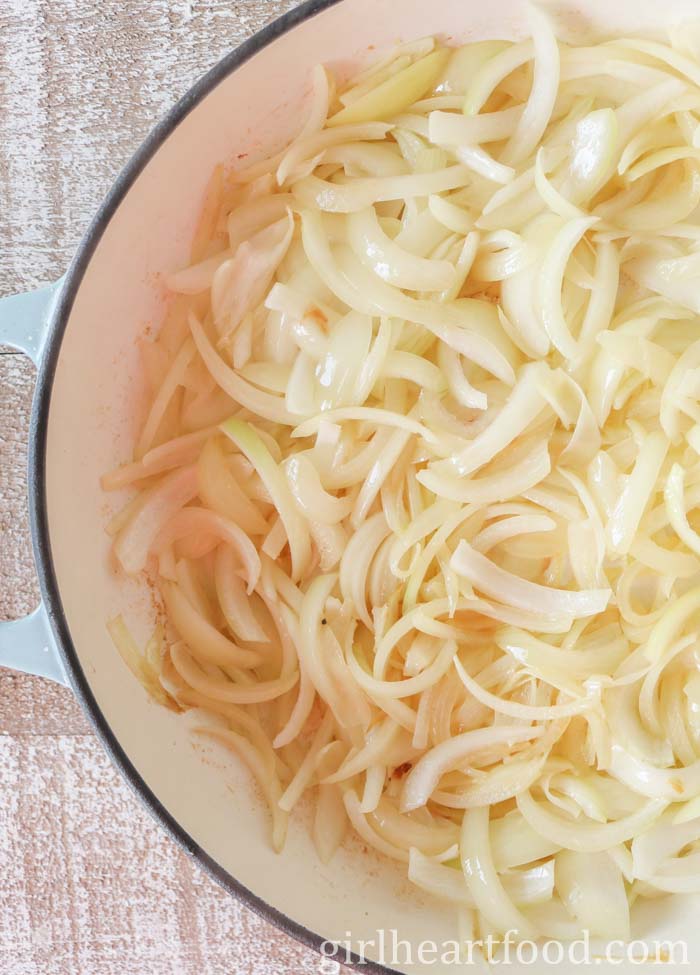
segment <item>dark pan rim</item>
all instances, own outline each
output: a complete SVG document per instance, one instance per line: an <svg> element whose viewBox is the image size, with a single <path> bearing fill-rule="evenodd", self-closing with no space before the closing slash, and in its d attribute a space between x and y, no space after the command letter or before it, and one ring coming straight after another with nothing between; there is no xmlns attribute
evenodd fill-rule
<svg viewBox="0 0 700 975"><path fill-rule="evenodd" d="M74 301L90 261L109 223L138 177L162 145L192 110L223 80L276 39L318 14L337 4L341 0L307 0L296 8L272 22L222 59L194 85L156 125L119 175L95 216L79 246L62 285L39 366L31 419L29 461L29 501L34 555L44 603L72 689L88 715L108 755L152 815L191 857L196 860L215 881L263 918L305 945L321 953L321 947L327 940L272 907L239 882L202 848L174 818L148 786L123 749L96 701L75 650L64 610L52 555L48 521L46 467L48 421L53 384L63 339ZM354 956L346 960L343 952L342 962L371 975L399 975L392 969Z"/></svg>

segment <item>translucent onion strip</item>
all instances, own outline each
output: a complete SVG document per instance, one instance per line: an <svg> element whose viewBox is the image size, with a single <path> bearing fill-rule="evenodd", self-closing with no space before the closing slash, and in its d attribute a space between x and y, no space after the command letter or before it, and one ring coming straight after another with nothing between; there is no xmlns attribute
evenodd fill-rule
<svg viewBox="0 0 700 975"><path fill-rule="evenodd" d="M609 590L594 590L575 592L546 587L519 578L505 571L475 550L464 539L459 542L451 563L456 572L490 597L520 609L540 611L545 614L579 616L592 616L604 611L610 598Z"/></svg>
<svg viewBox="0 0 700 975"><path fill-rule="evenodd" d="M497 727L480 729L468 732L442 743L424 755L411 772L406 781L402 795L401 808L406 811L418 808L425 803L444 773L460 764L466 763L471 755L495 746L500 747L507 751L518 742L529 741L543 734L543 729L527 727L502 725Z"/></svg>
<svg viewBox="0 0 700 975"><path fill-rule="evenodd" d="M516 931L521 938L537 937L537 932L533 925L519 912L506 893L493 861L489 833L489 809L484 808L470 810L464 815L460 844L460 857L467 886L477 907L500 934L509 930Z"/></svg>
<svg viewBox="0 0 700 975"><path fill-rule="evenodd" d="M531 792L527 791L517 797L518 808L531 827L541 835L553 841L563 848L582 853L597 853L617 844L629 840L655 821L666 806L664 799L653 799L629 816L614 822L599 824L564 819L546 808L545 804L539 803L532 797Z"/></svg>

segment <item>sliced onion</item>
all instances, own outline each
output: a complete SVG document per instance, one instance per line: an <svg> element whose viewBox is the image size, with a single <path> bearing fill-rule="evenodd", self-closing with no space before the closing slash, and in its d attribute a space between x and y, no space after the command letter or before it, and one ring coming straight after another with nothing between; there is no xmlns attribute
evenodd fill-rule
<svg viewBox="0 0 700 975"><path fill-rule="evenodd" d="M564 850L556 856L556 890L568 911L581 927L595 936L609 939L618 938L629 940L630 934L629 906L623 878L620 870L607 853L581 853L569 850Z"/></svg>
<svg viewBox="0 0 700 975"><path fill-rule="evenodd" d="M585 216L581 210L567 199L553 184L547 177L543 163L544 149L540 148L537 153L535 165L535 185L544 203L555 213L566 220L572 220L579 219Z"/></svg>
<svg viewBox="0 0 700 975"><path fill-rule="evenodd" d="M505 163L519 163L528 158L541 139L552 115L558 90L560 69L559 48L549 20L546 15L535 6L528 6L527 11L529 26L533 36L534 54L534 68L532 88L526 106L514 132L504 150L503 159Z"/></svg>
<svg viewBox="0 0 700 975"><path fill-rule="evenodd" d="M416 256L402 249L383 232L374 210L370 209L350 215L348 222L349 242L355 253L365 263L381 278L397 287L420 291L441 291L450 287L453 281L455 273L453 266L447 261L436 261Z"/></svg>
<svg viewBox="0 0 700 975"><path fill-rule="evenodd" d="M461 540L451 560L454 570L487 595L503 603L525 610L532 610L554 615L592 616L605 610L611 595L610 590L593 590L574 592L545 587L517 577L507 572L473 549L466 541Z"/></svg>
<svg viewBox="0 0 700 975"><path fill-rule="evenodd" d="M293 218L290 211L285 218L260 231L248 241L241 243L234 256L219 267L214 276L211 288L212 309L219 334L224 337L236 330L245 316L261 302L272 281L273 276L290 245L294 229Z"/></svg>
<svg viewBox="0 0 700 975"><path fill-rule="evenodd" d="M612 758L609 771L612 776L639 794L671 802L677 802L693 798L700 795L700 759L688 767L680 768L658 768L630 754L623 745L615 743L612 749Z"/></svg>
<svg viewBox="0 0 700 975"><path fill-rule="evenodd" d="M561 291L566 266L574 249L584 235L595 223L597 218L585 217L573 220L563 226L555 238L543 262L539 279L539 298L542 320L545 329L552 343L565 358L574 358L576 354L576 346L563 313Z"/></svg>
<svg viewBox="0 0 700 975"><path fill-rule="evenodd" d="M413 810L425 805L444 773L460 765L465 765L474 754L493 747L502 748L506 753L517 743L531 740L538 737L543 733L543 729L535 727L509 726L505 725L466 732L442 743L426 753L413 768L406 780L403 790L401 804L402 810Z"/></svg>
<svg viewBox="0 0 700 975"><path fill-rule="evenodd" d="M662 872L667 861L672 857L676 857L684 847L700 839L700 819L696 818L683 823L674 821L666 815L660 819L658 823L648 830L633 839L631 849L634 875L639 878L652 881L654 874Z"/></svg>
<svg viewBox="0 0 700 975"><path fill-rule="evenodd" d="M319 785L313 828L314 845L323 864L328 863L341 845L347 830L348 822L343 802L342 793L338 787Z"/></svg>
<svg viewBox="0 0 700 975"><path fill-rule="evenodd" d="M522 114L522 109L518 107L497 112L477 115L460 115L437 111L429 115L429 140L437 145L454 146L472 146L501 140L508 137L514 132Z"/></svg>
<svg viewBox="0 0 700 975"><path fill-rule="evenodd" d="M616 114L611 108L594 110L577 123L569 165L572 195L574 202L586 203L596 194L609 176L613 166L618 145L619 128Z"/></svg>
<svg viewBox="0 0 700 975"><path fill-rule="evenodd" d="M456 153L458 160L481 176L495 183L504 184L511 182L515 175L514 169L499 162L478 146L457 146Z"/></svg>
<svg viewBox="0 0 700 975"><path fill-rule="evenodd" d="M307 455L300 453L289 458L284 467L287 480L298 507L307 517L331 525L343 520L350 512L352 505L351 499L335 497L324 490L315 467Z"/></svg>
<svg viewBox="0 0 700 975"><path fill-rule="evenodd" d="M325 777L323 781L330 784L343 782L352 777L365 771L373 765L385 758L386 752L396 741L402 728L390 718L386 718L379 726L369 730L367 735L366 744L355 753L351 753L348 757L334 773Z"/></svg>
<svg viewBox="0 0 700 975"><path fill-rule="evenodd" d="M125 571L131 574L140 572L145 568L148 555L159 532L179 510L197 495L197 479L195 467L189 466L173 472L167 476L156 486L141 496L138 501L138 506L127 523L119 532L113 543L113 549L116 557Z"/></svg>
<svg viewBox="0 0 700 975"><path fill-rule="evenodd" d="M469 169L460 163L432 173L385 177L370 177L357 179L348 184L336 184L309 175L292 185L293 195L305 206L333 213L354 213L381 202L392 200L426 196L455 189L465 185L469 178Z"/></svg>
<svg viewBox="0 0 700 975"><path fill-rule="evenodd" d="M440 195L433 194L428 197L429 212L451 232L466 235L473 229L473 221L468 212L450 200Z"/></svg>
<svg viewBox="0 0 700 975"><path fill-rule="evenodd" d="M516 807L502 817L493 821L490 828L493 859L496 869L500 872L551 856L559 850L559 845L549 837L544 836L532 828Z"/></svg>
<svg viewBox="0 0 700 975"><path fill-rule="evenodd" d="M193 652L204 660L222 667L241 667L246 668L258 666L261 661L261 655L256 651L240 648L216 629L188 600L179 587L173 583L163 582L161 588L170 619L181 638ZM293 682L285 687L285 691L293 686ZM233 703L245 703L241 700Z"/></svg>
<svg viewBox="0 0 700 975"><path fill-rule="evenodd" d="M232 751L242 760L258 783L269 806L272 819L272 845L278 853L283 847L286 833L287 816L279 809L278 802L281 792L281 787L276 772L270 773L259 750L244 736L227 728L215 727L208 725L193 728L194 732L213 739Z"/></svg>
<svg viewBox="0 0 700 975"><path fill-rule="evenodd" d="M220 387L237 402L251 411L272 421L294 425L297 421L286 409L282 398L264 393L246 381L227 366L211 344L198 320L191 314L189 320L190 327L198 350L209 371Z"/></svg>
<svg viewBox="0 0 700 975"><path fill-rule="evenodd" d="M358 686L362 688L375 700L386 698L395 699L408 697L425 691L436 684L449 669L456 652L456 644L452 641L446 640L440 652L432 663L418 675L402 680L391 681L377 679L363 670L352 653L349 657L350 670Z"/></svg>
<svg viewBox="0 0 700 975"><path fill-rule="evenodd" d="M467 91L464 106L464 115L469 116L475 116L479 113L493 91L502 81L518 68L530 61L534 54L534 44L531 39L520 43L509 46L484 63L475 74Z"/></svg>
<svg viewBox="0 0 700 975"><path fill-rule="evenodd" d="M449 808L466 809L496 804L513 798L525 789L530 788L540 777L545 761L543 755L528 759L520 759L493 768L482 774L465 788L455 792L436 789L431 797L434 802Z"/></svg>
<svg viewBox="0 0 700 975"><path fill-rule="evenodd" d="M550 706L535 706L523 704L499 697L482 688L465 670L457 657L453 662L462 682L470 693L479 701L496 712L510 717L536 721L553 720L581 713L592 706L593 701L584 699L576 700L570 703Z"/></svg>
<svg viewBox="0 0 700 975"><path fill-rule="evenodd" d="M327 712L320 724L306 753L304 758L291 781L278 801L279 808L286 812L290 812L298 802L307 788L311 785L315 777L316 760L320 752L331 740L333 736L333 717L331 712Z"/></svg>
<svg viewBox="0 0 700 975"><path fill-rule="evenodd" d="M154 543L153 549L158 555L162 549L176 541L189 535L202 535L211 534L234 548L247 576L247 590L249 594L255 589L260 575L260 558L254 544L238 525L205 508L190 506L182 509L173 516L159 534Z"/></svg>
<svg viewBox="0 0 700 975"><path fill-rule="evenodd" d="M168 288L175 293L191 295L198 294L210 289L216 273L224 262L232 258L231 251L227 250L199 262L199 263L170 274L166 279ZM279 217L283 216L286 208L282 206ZM275 212L279 209L275 207Z"/></svg>
<svg viewBox="0 0 700 975"><path fill-rule="evenodd" d="M384 796L375 811L370 815L369 820L379 835L397 846L408 850L412 847L417 847L426 853L443 859L447 851L454 851L459 834L458 826L448 821L430 821L428 816L422 822L418 814L403 815L397 809L393 801Z"/></svg>
<svg viewBox="0 0 700 975"><path fill-rule="evenodd" d="M544 400L538 388L537 380L546 368L534 363L530 368L526 367L521 371L521 377L499 414L484 431L475 438L461 453L451 458L448 467L462 476L469 474L488 463L526 429L539 416L544 406Z"/></svg>
<svg viewBox="0 0 700 975"><path fill-rule="evenodd" d="M548 838L563 848L581 853L594 853L601 852L619 843L627 841L652 824L668 804L662 799L653 799L634 813L622 819L605 824L567 820L549 811L546 804L536 802L528 790L517 797L518 808L531 827L542 836Z"/></svg>
<svg viewBox="0 0 700 975"><path fill-rule="evenodd" d="M669 104L672 100L677 98L685 92L686 86L680 79L670 78L662 83L633 97L617 110L620 143L625 144L647 123L658 118L660 114Z"/></svg>
<svg viewBox="0 0 700 975"><path fill-rule="evenodd" d="M245 587L236 570L236 560L230 547L221 545L217 550L215 564L215 581L218 599L231 632L243 641L263 643L269 642L269 638L255 617L245 591Z"/></svg>
<svg viewBox="0 0 700 975"><path fill-rule="evenodd" d="M547 444L541 441L529 455L512 467L495 473L468 480L435 473L429 469L418 473L418 481L439 497L466 503L489 504L515 497L536 486L550 473L551 465Z"/></svg>
<svg viewBox="0 0 700 975"><path fill-rule="evenodd" d="M460 857L467 886L478 909L498 932L516 931L520 937L526 938L538 935L536 929L516 907L508 896L496 870L491 849L489 830L489 809L471 809L464 815L460 844Z"/></svg>
<svg viewBox="0 0 700 975"><path fill-rule="evenodd" d="M690 550L700 556L700 535L691 528L687 518L684 496L684 469L677 463L672 466L665 487L665 502L670 524L678 536Z"/></svg>
<svg viewBox="0 0 700 975"><path fill-rule="evenodd" d="M426 55L366 93L361 97L332 116L328 124L332 126L355 124L376 119L386 119L396 115L414 103L429 91L440 76L446 65L449 57L449 52L443 49L434 51Z"/></svg>
<svg viewBox="0 0 700 975"><path fill-rule="evenodd" d="M266 533L268 529L267 522L253 501L239 484L226 463L226 458L216 438L212 437L205 445L201 452L197 465L198 493L203 503L223 517L234 521L252 535L258 535Z"/></svg>
<svg viewBox="0 0 700 975"><path fill-rule="evenodd" d="M645 510L653 494L654 488L668 449L668 443L663 434L650 434L645 440L640 450L633 470L626 482L608 522L606 532L608 543L613 551L620 553L628 551Z"/></svg>
<svg viewBox="0 0 700 975"><path fill-rule="evenodd" d="M310 547L308 533L297 510L284 476L253 427L242 421L231 419L221 426L221 430L240 449L257 471L269 493L283 523L289 544L294 575L298 578L304 573L310 556Z"/></svg>
<svg viewBox="0 0 700 975"><path fill-rule="evenodd" d="M303 160L312 158L330 147L358 141L383 140L391 129L391 125L381 122L371 122L363 124L345 125L311 134L305 138L296 140L284 156L278 167L276 176L278 184L282 186Z"/></svg>

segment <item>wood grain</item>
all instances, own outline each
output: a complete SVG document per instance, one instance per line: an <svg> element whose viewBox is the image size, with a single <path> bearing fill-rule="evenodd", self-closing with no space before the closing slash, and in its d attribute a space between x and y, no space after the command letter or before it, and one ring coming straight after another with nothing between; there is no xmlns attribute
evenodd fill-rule
<svg viewBox="0 0 700 975"><path fill-rule="evenodd" d="M46 681L0 670L0 972L4 975L295 975L321 971L321 958L267 924L215 885L153 822L110 764L70 692ZM0 295L32 288L60 276L91 215L122 166L158 117L212 64L270 19L297 5L294 0L41 0L2 0L0 7ZM38 598L28 534L25 467L33 368L22 356L0 350L0 618L13 618L30 610Z"/></svg>
<svg viewBox="0 0 700 975"><path fill-rule="evenodd" d="M0 618L13 618L31 610L38 601L38 590L34 574L29 533L26 473L29 418L34 381L34 368L30 360L20 355L10 353L0 355L0 470L0 597Z"/></svg>

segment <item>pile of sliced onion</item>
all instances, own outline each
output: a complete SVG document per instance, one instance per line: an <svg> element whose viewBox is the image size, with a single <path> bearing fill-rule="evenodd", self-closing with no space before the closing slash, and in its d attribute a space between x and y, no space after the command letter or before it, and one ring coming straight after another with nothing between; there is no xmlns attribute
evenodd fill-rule
<svg viewBox="0 0 700 975"><path fill-rule="evenodd" d="M626 937L636 898L700 891L700 66L686 49L623 38L586 49L560 45L545 14L531 10L531 39L443 48L430 38L398 47L349 81L315 70L310 116L291 146L243 171L215 170L187 265L167 276L171 297L161 333L141 346L151 402L132 458L103 479L105 489L133 492L109 526L115 559L125 574L148 574L162 590L166 621L141 654L120 617L109 628L135 678L163 705L190 713L197 732L236 754L257 782L271 810L272 843L281 850L289 815L302 800L314 803L313 839L323 861L332 858L348 832L406 867L410 881L460 911L461 923L485 933L517 929L523 937L566 936L584 928L601 937Z"/></svg>

